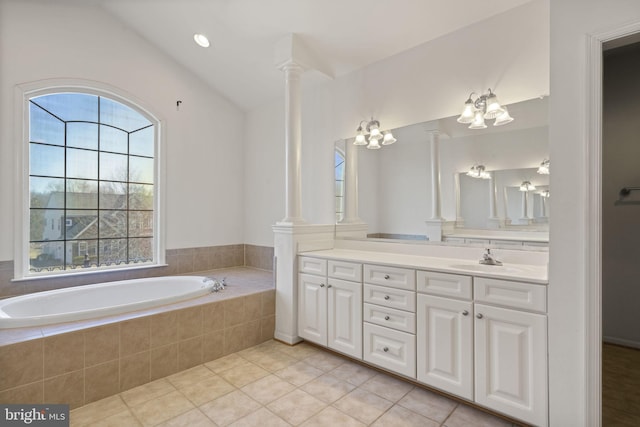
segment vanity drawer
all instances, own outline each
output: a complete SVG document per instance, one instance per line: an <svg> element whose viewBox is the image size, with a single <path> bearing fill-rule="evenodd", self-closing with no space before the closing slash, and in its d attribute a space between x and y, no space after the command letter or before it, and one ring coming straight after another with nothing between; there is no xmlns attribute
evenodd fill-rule
<svg viewBox="0 0 640 427"><path fill-rule="evenodd" d="M364 341L363 358L366 361L380 367L415 379L416 371L416 346L415 335L410 334L379 326L368 323L364 323L363 328Z"/></svg>
<svg viewBox="0 0 640 427"><path fill-rule="evenodd" d="M317 275L326 276L327 272L327 260L323 259L316 258L304 256L300 256L298 259L298 267L299 273L304 273Z"/></svg>
<svg viewBox="0 0 640 427"><path fill-rule="evenodd" d="M415 291L415 270L409 269L385 266L370 265L364 264L364 281L368 283Z"/></svg>
<svg viewBox="0 0 640 427"><path fill-rule="evenodd" d="M361 282L362 280L362 264L356 263L332 260L328 260L328 277L352 281Z"/></svg>
<svg viewBox="0 0 640 427"><path fill-rule="evenodd" d="M416 329L415 314L408 312L391 308L365 303L363 313L363 321L374 323L378 325L388 327L409 333L414 334Z"/></svg>
<svg viewBox="0 0 640 427"><path fill-rule="evenodd" d="M472 277L470 276L426 271L417 271L417 291L441 296L459 298L468 300L472 299Z"/></svg>
<svg viewBox="0 0 640 427"><path fill-rule="evenodd" d="M368 284L364 284L364 295L363 300L366 302L411 312L415 312L416 306L416 295L414 291L410 291L382 286Z"/></svg>
<svg viewBox="0 0 640 427"><path fill-rule="evenodd" d="M547 305L546 286L503 280L484 278L475 278L474 285L475 301L499 305L512 308L524 309L544 313L547 311Z"/></svg>

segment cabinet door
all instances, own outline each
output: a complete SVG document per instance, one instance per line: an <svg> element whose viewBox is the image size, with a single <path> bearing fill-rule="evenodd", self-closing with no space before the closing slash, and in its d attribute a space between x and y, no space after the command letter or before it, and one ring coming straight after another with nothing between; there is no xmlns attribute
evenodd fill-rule
<svg viewBox="0 0 640 427"><path fill-rule="evenodd" d="M547 404L547 316L478 304L475 304L475 364L476 368L475 399L477 403L538 426L548 425Z"/></svg>
<svg viewBox="0 0 640 427"><path fill-rule="evenodd" d="M324 277L305 274L299 274L298 286L299 291L298 300L298 333L303 338L321 345L327 345L327 302L326 281Z"/></svg>
<svg viewBox="0 0 640 427"><path fill-rule="evenodd" d="M473 315L471 302L420 294L417 297L417 380L424 383L473 401Z"/></svg>
<svg viewBox="0 0 640 427"><path fill-rule="evenodd" d="M327 308L328 318L328 346L333 349L359 359L362 359L362 286L360 283L352 282L336 279L329 279L328 284L328 304Z"/></svg>

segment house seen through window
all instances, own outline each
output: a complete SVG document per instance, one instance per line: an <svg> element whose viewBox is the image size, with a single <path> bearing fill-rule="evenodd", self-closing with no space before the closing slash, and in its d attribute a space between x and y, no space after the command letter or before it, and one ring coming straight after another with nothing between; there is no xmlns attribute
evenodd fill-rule
<svg viewBox="0 0 640 427"><path fill-rule="evenodd" d="M139 111L106 97L82 93L54 93L29 98L29 271L36 272L135 265L154 262L155 217L156 213L154 196L155 168L156 126Z"/></svg>

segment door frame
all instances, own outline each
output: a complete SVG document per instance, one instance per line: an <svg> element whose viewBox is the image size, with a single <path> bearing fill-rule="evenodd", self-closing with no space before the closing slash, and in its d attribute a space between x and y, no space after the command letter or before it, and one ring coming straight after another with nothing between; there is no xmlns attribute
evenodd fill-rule
<svg viewBox="0 0 640 427"><path fill-rule="evenodd" d="M600 427L602 419L602 372L601 368L602 358L602 141L602 88L603 66L602 56L605 43L618 39L640 33L640 22L638 22L587 35L585 106L583 128L586 143L584 179L587 184L585 197L587 201L585 234L586 238L585 263L585 276L586 280L585 293L585 331L586 403L585 407L587 425Z"/></svg>

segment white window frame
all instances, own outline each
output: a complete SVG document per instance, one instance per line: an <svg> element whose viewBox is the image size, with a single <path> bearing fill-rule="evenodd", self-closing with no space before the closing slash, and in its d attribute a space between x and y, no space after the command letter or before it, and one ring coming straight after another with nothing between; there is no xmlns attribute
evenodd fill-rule
<svg viewBox="0 0 640 427"><path fill-rule="evenodd" d="M165 255L166 244L165 203L165 186L164 179L166 168L164 152L165 146L163 120L143 102L125 91L104 83L79 79L49 79L15 86L14 97L14 134L16 162L14 196L14 281L38 278L97 273L116 270L128 270L153 267L166 266ZM132 108L144 115L154 125L155 135L154 172L154 254L153 263L97 267L68 270L35 272L29 271L29 231L30 226L29 213L29 100L34 97L61 92L89 94L109 98Z"/></svg>

